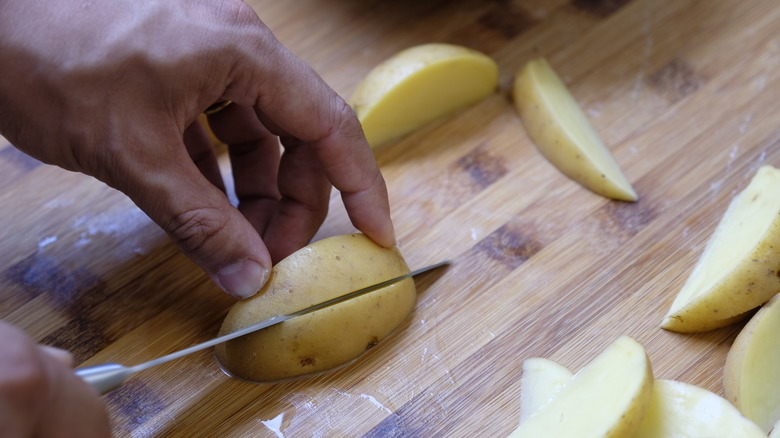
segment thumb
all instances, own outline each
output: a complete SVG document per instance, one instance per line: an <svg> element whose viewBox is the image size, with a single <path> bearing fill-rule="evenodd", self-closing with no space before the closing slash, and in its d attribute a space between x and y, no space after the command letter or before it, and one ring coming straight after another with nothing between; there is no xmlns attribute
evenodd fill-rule
<svg viewBox="0 0 780 438"><path fill-rule="evenodd" d="M181 156L165 157L152 165L141 165L129 170L121 181L114 178L115 186L126 194L154 221L165 231L187 256L202 268L223 291L240 299L246 298L256 294L268 279L272 265L271 257L261 237L248 221L229 201L226 195L209 182L200 172L185 152Z"/></svg>

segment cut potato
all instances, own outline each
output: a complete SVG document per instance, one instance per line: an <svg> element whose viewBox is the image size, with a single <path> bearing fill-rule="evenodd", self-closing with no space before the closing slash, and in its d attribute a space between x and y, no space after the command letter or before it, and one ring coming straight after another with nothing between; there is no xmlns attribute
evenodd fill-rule
<svg viewBox="0 0 780 438"><path fill-rule="evenodd" d="M632 438L700 438L713 437L765 438L766 434L754 423L745 417L723 397L699 387L678 381L666 380L655 380L653 397L637 432Z"/></svg>
<svg viewBox="0 0 780 438"><path fill-rule="evenodd" d="M257 382L268 382L328 370L351 361L386 337L404 321L413 310L417 298L414 280L409 278L373 292L278 324L219 345L215 349L216 357L226 372L236 377ZM273 269L267 285L255 296L235 304L226 316L219 334L227 334L274 316L287 314L368 286L409 273L409 268L398 250L381 247L362 234L348 234L324 239L303 248L279 262Z"/></svg>
<svg viewBox="0 0 780 438"><path fill-rule="evenodd" d="M541 153L566 176L599 195L618 200L631 201L637 200L637 194L620 169L612 155L592 126L568 89L545 59L539 58L530 61L520 70L515 79L513 90L514 101L523 123L529 135Z"/></svg>
<svg viewBox="0 0 780 438"><path fill-rule="evenodd" d="M780 418L780 296L775 296L756 313L738 335L728 354L724 374L724 388L726 397L747 417L756 422L765 432L769 432Z"/></svg>
<svg viewBox="0 0 780 438"><path fill-rule="evenodd" d="M716 394L693 385L671 380L655 380L653 386L653 396L633 438L683 438L726 437L757 438L766 436L759 426L744 416L731 404L725 399ZM565 386L572 375L568 369L551 360L534 358L524 362L521 383L521 423L524 410L530 415L542 409Z"/></svg>
<svg viewBox="0 0 780 438"><path fill-rule="evenodd" d="M629 336L621 336L597 357L571 378L568 384L549 402L523 422L517 428L510 436L515 438L530 437L576 437L580 438L597 437L629 437L637 430L652 395L653 377L650 362L643 347Z"/></svg>
<svg viewBox="0 0 780 438"><path fill-rule="evenodd" d="M700 332L728 325L748 316L749 312L771 299L780 289L780 170L768 165L760 168L748 186L734 198L714 232L694 269L672 304L662 324L664 329L680 332Z"/></svg>
<svg viewBox="0 0 780 438"><path fill-rule="evenodd" d="M409 133L431 122L477 102L496 91L498 84L498 67L491 58L477 51L460 46L448 44L424 44L404 50L375 67L358 86L349 101L361 123L365 134L373 148Z"/></svg>
<svg viewBox="0 0 780 438"><path fill-rule="evenodd" d="M530 358L523 361L522 374L520 385L521 390L520 405L520 422L524 421L553 399L572 377L573 373L565 367L552 360L541 358Z"/></svg>

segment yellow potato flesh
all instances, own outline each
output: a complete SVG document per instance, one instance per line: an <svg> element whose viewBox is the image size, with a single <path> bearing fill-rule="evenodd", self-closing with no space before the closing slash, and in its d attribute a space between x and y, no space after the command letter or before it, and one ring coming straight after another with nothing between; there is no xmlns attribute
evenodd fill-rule
<svg viewBox="0 0 780 438"><path fill-rule="evenodd" d="M637 432L632 438L666 438L670 437L683 438L727 437L756 438L766 437L765 433L754 423L745 417L725 399L716 394L699 387L681 382L668 380L655 380L653 397Z"/></svg>
<svg viewBox="0 0 780 438"><path fill-rule="evenodd" d="M529 437L576 437L580 438L599 437L613 438L631 436L637 429L652 395L653 379L651 367L644 348L630 337L622 336L615 341L597 357L571 378L568 384L548 403L519 425L510 436L516 438Z"/></svg>
<svg viewBox="0 0 780 438"><path fill-rule="evenodd" d="M520 422L524 421L553 399L572 377L573 373L563 366L551 360L543 358L530 358L523 361L522 374L520 385L521 389L520 406Z"/></svg>
<svg viewBox="0 0 780 438"><path fill-rule="evenodd" d="M431 122L477 102L496 91L498 82L498 67L492 59L481 53L461 46L446 44L426 44L407 49L375 67L358 86L349 100L361 123L365 134L373 148L409 133Z"/></svg>
<svg viewBox="0 0 780 438"><path fill-rule="evenodd" d="M765 432L769 432L775 423L780 421L780 296L775 296L756 313L738 335L728 354L724 374L724 388L726 397L747 417L756 422Z"/></svg>
<svg viewBox="0 0 780 438"><path fill-rule="evenodd" d="M566 86L544 58L539 58L528 62L519 72L515 79L513 90L514 101L526 130L540 152L563 173L573 180L599 195L618 200L633 201L637 200L637 194L620 169L612 154L598 135Z"/></svg>
<svg viewBox="0 0 780 438"><path fill-rule="evenodd" d="M413 279L409 278L381 289L327 308L316 311L219 345L215 349L216 357L226 372L236 377L257 382L274 381L327 370L340 366L354 359L386 337L408 317L416 303L416 290ZM256 296L235 304L228 313L220 330L220 335L229 333L274 316L287 314L359 289L408 273L409 268L398 250L383 248L361 234L349 234L323 239L299 250L278 263L273 269L269 282Z"/></svg>
<svg viewBox="0 0 780 438"><path fill-rule="evenodd" d="M780 171L772 166L762 166L745 189L733 199L709 241L700 259L674 301L662 324L663 328L679 332L698 332L725 326L744 318L747 312L765 303L780 290L780 177Z"/></svg>

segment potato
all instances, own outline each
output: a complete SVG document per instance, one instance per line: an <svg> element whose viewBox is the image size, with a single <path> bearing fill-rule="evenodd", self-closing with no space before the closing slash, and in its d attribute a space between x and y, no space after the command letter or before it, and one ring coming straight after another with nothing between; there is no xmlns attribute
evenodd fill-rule
<svg viewBox="0 0 780 438"><path fill-rule="evenodd" d="M653 394L636 432L631 437L636 438L683 438L724 437L757 438L766 436L760 427L745 417L725 399L716 394L696 386L677 381L659 379L653 382ZM572 374L568 369L551 360L535 358L524 361L520 400L521 423L554 399L571 378Z"/></svg>
<svg viewBox="0 0 780 438"><path fill-rule="evenodd" d="M775 296L757 312L740 332L728 353L723 380L725 395L744 415L757 423L765 432L769 432L775 423L780 421L780 335L780 297Z"/></svg>
<svg viewBox="0 0 780 438"><path fill-rule="evenodd" d="M372 147L377 147L411 132L431 122L477 102L496 91L498 84L498 66L492 59L480 52L457 45L435 43L415 46L402 51L375 67L357 87L349 101L361 123L365 134Z"/></svg>
<svg viewBox="0 0 780 438"><path fill-rule="evenodd" d="M332 369L353 360L385 338L407 318L415 306L417 296L414 280L409 278L367 294L281 323L219 345L215 349L217 359L227 373L238 378L259 382L274 381ZM274 266L268 283L256 296L236 303L229 311L220 330L220 335L226 334L274 316L287 314L342 295L346 293L409 273L409 268L398 250L381 247L362 234L349 234L327 238L311 244L292 254Z"/></svg>
<svg viewBox="0 0 780 438"><path fill-rule="evenodd" d="M754 423L745 417L725 399L716 394L699 387L678 381L666 380L655 380L652 400L634 438L666 438L670 437L685 438L720 437L765 438L766 434Z"/></svg>
<svg viewBox="0 0 780 438"><path fill-rule="evenodd" d="M612 155L592 126L570 92L562 81L543 57L529 61L518 73L514 81L513 92L514 102L526 130L540 152L566 176L599 195L618 200L631 201L637 200L637 194L620 169Z"/></svg>
<svg viewBox="0 0 780 438"><path fill-rule="evenodd" d="M733 199L685 284L678 293L662 323L664 329L680 332L700 332L728 325L748 316L747 312L765 303L780 290L780 170L768 165L760 168L746 188Z"/></svg>
<svg viewBox="0 0 780 438"><path fill-rule="evenodd" d="M541 407L537 412L521 423L510 436L515 438L530 437L576 437L580 438L597 437L629 437L637 430L652 395L653 381L652 369L644 348L629 336L622 336L615 341L598 356L575 375L571 379L550 402Z"/></svg>
<svg viewBox="0 0 780 438"><path fill-rule="evenodd" d="M530 358L523 361L521 382L520 413L520 422L524 421L553 399L572 377L573 373L563 366L551 360L543 358Z"/></svg>

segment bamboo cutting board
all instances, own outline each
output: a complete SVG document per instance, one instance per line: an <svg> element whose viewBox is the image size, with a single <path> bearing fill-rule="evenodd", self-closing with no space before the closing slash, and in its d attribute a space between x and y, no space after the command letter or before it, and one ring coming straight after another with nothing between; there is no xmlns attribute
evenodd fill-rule
<svg viewBox="0 0 780 438"><path fill-rule="evenodd" d="M338 91L347 97L370 68L403 48L430 41L463 44L491 55L501 67L501 90L481 103L437 122L377 151L377 158L387 181L401 248L412 268L451 258L449 270L418 277L419 301L415 312L401 330L350 365L322 375L275 384L253 385L224 376L208 351L139 374L104 399L117 437L324 437L363 436L376 437L505 436L517 426L521 360L537 356L550 358L576 371L620 335L631 335L648 349L656 377L681 380L722 394L722 368L730 345L743 324L697 335L681 335L660 330L659 324L734 194L744 187L761 164L780 166L780 10L775 0L590 0L416 1L300 0L293 2L255 0L250 3L283 43L313 66ZM87 177L41 164L2 142L0 153L0 295L0 318L21 327L40 342L70 350L84 366L104 362L138 363L214 337L232 300L220 293L126 197ZM525 133L508 95L513 75L527 59L544 54L571 89L641 197L637 203L618 203L597 196L565 178L536 151ZM354 231L334 193L331 214L316 238Z"/></svg>

